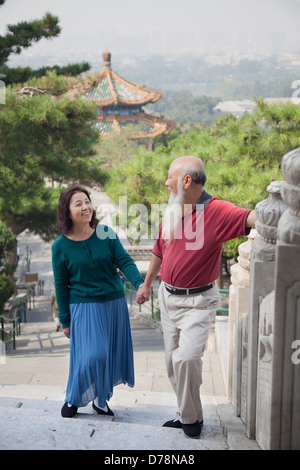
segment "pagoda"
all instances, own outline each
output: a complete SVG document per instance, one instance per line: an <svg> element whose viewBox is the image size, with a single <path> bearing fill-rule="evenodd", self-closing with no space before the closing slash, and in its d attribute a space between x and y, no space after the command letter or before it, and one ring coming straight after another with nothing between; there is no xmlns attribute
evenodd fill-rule
<svg viewBox="0 0 300 470"><path fill-rule="evenodd" d="M94 102L98 108L98 116L96 119L95 125L99 132L103 136L107 136L113 133L119 133L123 127L129 124L142 124L142 130L134 132L130 135L130 139L151 139L163 134L168 134L174 126L174 121L167 120L162 116L158 117L144 113L143 106L149 103L154 103L161 98L161 91L148 89L143 85L137 85L121 77L111 69L111 56L110 52L103 52L103 67L101 71L93 76L89 85L80 85L67 92L67 96L80 97L88 101Z"/></svg>

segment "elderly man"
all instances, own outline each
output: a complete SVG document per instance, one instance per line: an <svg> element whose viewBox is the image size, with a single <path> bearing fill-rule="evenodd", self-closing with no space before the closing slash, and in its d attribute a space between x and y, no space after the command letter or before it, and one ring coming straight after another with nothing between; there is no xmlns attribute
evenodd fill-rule
<svg viewBox="0 0 300 470"><path fill-rule="evenodd" d="M238 208L231 203L209 195L204 189L206 177L202 161L194 156L183 156L174 160L170 166L166 185L170 191L169 203L154 246L149 268L145 281L140 287L137 293L137 302L141 304L149 300L151 284L160 271L162 282L159 289L159 299L161 311L161 320L164 336L167 373L177 397L178 409L176 418L166 422L163 426L183 429L186 436L199 439L203 422L203 414L200 396L200 386L202 382L202 361L211 323L214 319L219 301L219 292L215 281L218 277L223 243L231 239L248 234L256 219L255 211Z"/></svg>

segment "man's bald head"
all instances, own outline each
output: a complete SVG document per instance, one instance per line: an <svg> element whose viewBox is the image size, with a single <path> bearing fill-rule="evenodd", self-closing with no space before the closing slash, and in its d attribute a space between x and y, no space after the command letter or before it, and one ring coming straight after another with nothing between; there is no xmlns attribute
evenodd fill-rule
<svg viewBox="0 0 300 470"><path fill-rule="evenodd" d="M198 184L204 186L206 180L206 176L203 163L201 159L194 156L183 156L177 158L171 163L170 168L174 169L178 169L178 175L182 178L187 175L191 176L193 183Z"/></svg>

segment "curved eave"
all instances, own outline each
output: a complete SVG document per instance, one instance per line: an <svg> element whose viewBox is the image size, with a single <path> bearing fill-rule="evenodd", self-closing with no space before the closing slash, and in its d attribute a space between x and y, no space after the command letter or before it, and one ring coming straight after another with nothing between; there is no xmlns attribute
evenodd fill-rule
<svg viewBox="0 0 300 470"><path fill-rule="evenodd" d="M93 78L93 85L85 87L80 84L67 92L66 95L71 97L72 100L80 97L95 104L100 107L104 107L112 105L124 105L128 106L145 105L148 103L154 103L161 98L161 90L154 90L148 89L143 85L137 85L127 80L110 70L106 70L96 74ZM90 92L100 85L106 77L108 84L111 97L103 99L99 99L92 97L86 97ZM114 86L113 80L117 81L122 86L134 93L140 96L136 99L125 99L119 96L118 93Z"/></svg>
<svg viewBox="0 0 300 470"><path fill-rule="evenodd" d="M175 122L170 120L165 120L162 116L158 118L154 116L143 113L137 113L130 116L115 116L115 115L104 117L100 117L95 120L101 122L112 123L114 128L116 132L120 132L121 128L121 124L125 122L140 122L146 124L153 129L149 132L140 132L134 133L129 137L135 140L149 138L153 138L163 134L167 134L175 127ZM104 135L109 135L108 133L104 133Z"/></svg>
<svg viewBox="0 0 300 470"><path fill-rule="evenodd" d="M138 100L133 104L145 104L150 102L154 103L160 99L162 94L161 90L154 90L148 89L143 85L139 85L135 84L124 78L112 71L110 71L112 77L124 86L134 92L139 93L141 93L145 96L139 100Z"/></svg>
<svg viewBox="0 0 300 470"><path fill-rule="evenodd" d="M158 98L154 101L149 100L145 101L144 99L136 100L132 100L114 99L114 98L107 100L95 100L90 98L86 98L82 97L88 101L95 103L98 107L104 108L108 106L115 105L123 105L130 106L141 105L141 106L145 105L150 102L154 103L154 102L158 100L160 98Z"/></svg>

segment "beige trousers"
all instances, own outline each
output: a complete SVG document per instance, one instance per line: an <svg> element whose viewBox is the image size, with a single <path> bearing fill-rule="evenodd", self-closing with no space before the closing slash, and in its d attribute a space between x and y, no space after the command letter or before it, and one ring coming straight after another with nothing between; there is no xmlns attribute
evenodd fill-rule
<svg viewBox="0 0 300 470"><path fill-rule="evenodd" d="M159 298L161 313L161 320L164 338L166 365L169 379L177 397L178 407L177 418L184 424L192 424L203 419L203 414L200 396L200 386L202 382L202 360L211 324L215 317L220 298L219 290L216 284L209 290L199 294L185 296L169 294L162 282L159 288Z"/></svg>

